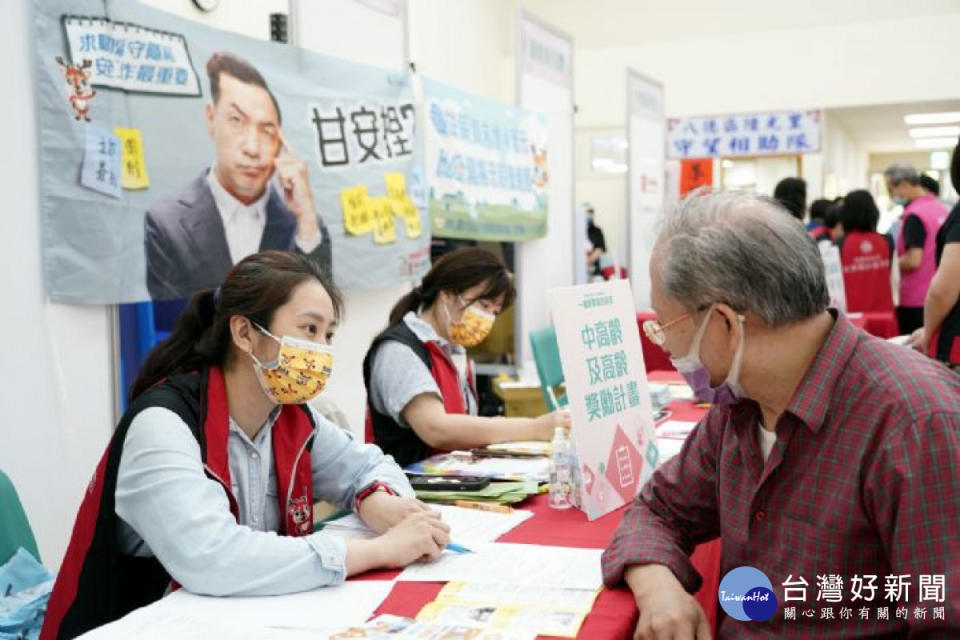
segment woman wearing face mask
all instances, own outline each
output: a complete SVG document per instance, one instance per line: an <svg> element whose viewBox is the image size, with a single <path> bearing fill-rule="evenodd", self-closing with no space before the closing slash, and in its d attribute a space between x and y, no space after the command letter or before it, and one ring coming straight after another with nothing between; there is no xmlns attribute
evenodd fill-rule
<svg viewBox="0 0 960 640"><path fill-rule="evenodd" d="M466 248L449 253L438 260L419 285L397 303L391 312L389 327L374 340L364 361L364 377L368 398L368 435L402 466L424 459L434 452L485 446L494 443L517 440L550 440L557 426L569 427L569 413L563 410L535 418L478 417L476 394L465 348L477 345L487 336L499 311L514 300L515 290L506 267L497 257L479 248Z"/></svg>
<svg viewBox="0 0 960 640"><path fill-rule="evenodd" d="M292 253L265 252L245 258L230 271L221 287L196 293L168 340L152 351L133 386L130 403L87 489L47 612L42 638L71 638L160 598L172 586L207 595L265 595L301 591L342 582L345 577L379 567L401 567L424 556L437 557L448 540L448 527L417 499L400 469L375 446L361 445L305 404L322 391L334 363L330 343L341 312L341 299L324 275L308 259ZM369 540L345 540L313 530L312 504L320 498L354 510L380 537Z"/></svg>

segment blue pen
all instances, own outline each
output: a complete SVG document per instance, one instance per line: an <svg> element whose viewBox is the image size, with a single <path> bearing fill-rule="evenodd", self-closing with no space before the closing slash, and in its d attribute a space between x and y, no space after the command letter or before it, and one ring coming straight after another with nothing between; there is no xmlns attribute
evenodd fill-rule
<svg viewBox="0 0 960 640"><path fill-rule="evenodd" d="M454 543L449 543L445 548L450 551L457 553L471 553L474 552L470 549L461 545Z"/></svg>

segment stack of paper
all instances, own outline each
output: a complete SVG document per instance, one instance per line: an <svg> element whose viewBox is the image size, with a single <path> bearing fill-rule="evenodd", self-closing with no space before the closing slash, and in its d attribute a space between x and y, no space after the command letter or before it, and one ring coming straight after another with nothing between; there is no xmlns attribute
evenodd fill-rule
<svg viewBox="0 0 960 640"><path fill-rule="evenodd" d="M396 579L402 581L433 582L507 583L524 586L597 590L602 584L600 563L601 549L582 549L524 544L491 543L472 547L475 552L462 554L446 554L434 563L416 563L407 567Z"/></svg>
<svg viewBox="0 0 960 640"><path fill-rule="evenodd" d="M524 510L514 510L509 513L499 513L445 505L434 506L441 514L443 519L451 528L450 536L452 541L470 548L492 542L532 516L532 512ZM376 536L356 514L351 514L324 524L323 531L346 538L357 537L367 538Z"/></svg>
<svg viewBox="0 0 960 640"><path fill-rule="evenodd" d="M506 629L527 631L535 634L565 637L576 637L585 617L590 611L597 596L598 590L560 589L556 588L526 587L507 584L483 584L452 582L446 585L434 601L422 609L416 619L426 621L481 626L488 629Z"/></svg>
<svg viewBox="0 0 960 640"><path fill-rule="evenodd" d="M541 482L547 482L549 462L548 457L520 458L475 457L467 452L453 452L433 456L425 460L406 467L407 473L425 475L459 475L488 477L494 479L523 481L529 478Z"/></svg>
<svg viewBox="0 0 960 640"><path fill-rule="evenodd" d="M248 639L277 637L287 639L282 630L291 629L312 632L311 638L326 637L325 632L355 624L361 624L371 616L384 600L393 586L391 581L357 581L311 591L277 596L247 597L214 597L202 596L179 590L148 606L136 610L122 619L94 630L83 636L84 640L158 640L172 638L207 640L214 638Z"/></svg>
<svg viewBox="0 0 960 640"><path fill-rule="evenodd" d="M514 453L526 455L532 455L549 456L551 452L551 442L547 441L514 441L488 445L486 449L493 451L502 452Z"/></svg>

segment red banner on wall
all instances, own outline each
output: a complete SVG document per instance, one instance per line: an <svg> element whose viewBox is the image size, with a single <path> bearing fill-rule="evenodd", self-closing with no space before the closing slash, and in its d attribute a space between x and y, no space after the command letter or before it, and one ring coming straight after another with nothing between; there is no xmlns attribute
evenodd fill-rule
<svg viewBox="0 0 960 640"><path fill-rule="evenodd" d="M697 159L685 159L681 161L680 195L682 196L696 188L703 186L710 186L713 182L713 160L710 158L699 158Z"/></svg>

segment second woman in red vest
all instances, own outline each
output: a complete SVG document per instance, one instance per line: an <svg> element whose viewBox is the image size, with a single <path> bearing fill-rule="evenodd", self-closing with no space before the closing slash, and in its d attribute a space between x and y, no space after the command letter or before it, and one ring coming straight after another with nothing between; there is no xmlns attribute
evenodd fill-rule
<svg viewBox="0 0 960 640"><path fill-rule="evenodd" d="M478 247L455 250L437 260L420 284L398 302L390 313L389 327L373 341L364 362L364 376L368 397L368 435L402 466L422 460L434 452L485 446L494 443L518 440L550 440L557 426L569 427L569 412L563 410L533 418L479 417L472 372L466 356L466 348L479 344L491 330L497 312L513 302L515 290L506 267L498 257Z"/></svg>

